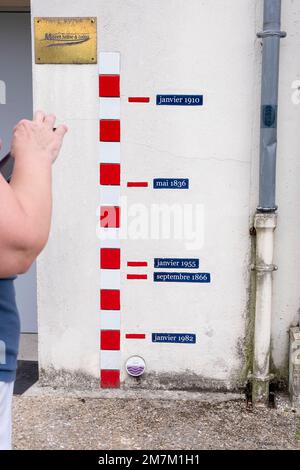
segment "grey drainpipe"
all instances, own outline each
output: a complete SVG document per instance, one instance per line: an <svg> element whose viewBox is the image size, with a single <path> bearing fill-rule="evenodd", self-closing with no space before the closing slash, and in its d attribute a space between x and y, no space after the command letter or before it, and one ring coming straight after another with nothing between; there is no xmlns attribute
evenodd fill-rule
<svg viewBox="0 0 300 470"><path fill-rule="evenodd" d="M254 404L268 404L269 392L270 373L269 369L270 359L271 332L272 318L272 287L273 273L277 268L273 263L274 239L274 233L277 223L275 195L276 183L277 124L279 63L280 39L287 35L280 31L281 21L281 0L264 0L264 22L263 31L257 35L263 39L262 77L261 106L260 170L259 193L259 204L255 217L256 239L256 257L254 269L256 270L256 294L255 319L252 397Z"/></svg>
<svg viewBox="0 0 300 470"><path fill-rule="evenodd" d="M281 0L264 0L264 19L263 32L259 33L258 37L263 39L262 74L261 103L261 127L260 150L260 170L259 201L258 212L275 212L277 208L275 200L276 178L277 131L278 90L280 39L286 36L286 33L280 31L281 25Z"/></svg>

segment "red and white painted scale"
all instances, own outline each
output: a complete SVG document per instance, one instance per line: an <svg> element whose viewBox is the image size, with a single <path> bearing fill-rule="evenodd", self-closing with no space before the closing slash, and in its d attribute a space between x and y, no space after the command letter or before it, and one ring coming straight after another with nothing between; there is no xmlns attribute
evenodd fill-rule
<svg viewBox="0 0 300 470"><path fill-rule="evenodd" d="M99 178L101 187L100 198L101 205L100 216L100 224L101 230L116 232L114 238L101 240L100 259L101 278L100 301L100 362L101 366L100 379L102 388L117 388L120 384L121 355L120 350L120 325L121 321L120 314L120 241L118 235L120 224L120 143L121 132L120 125L120 54L115 52L100 53L99 62L99 112L100 116L99 127L100 153Z"/></svg>
<svg viewBox="0 0 300 470"><path fill-rule="evenodd" d="M100 230L113 232L111 237L102 239L100 251L101 284L100 295L100 360L101 366L100 379L102 388L118 388L120 383L121 355L120 351L121 329L121 303L120 280L121 254L119 234L121 219L120 196L121 170L120 145L121 137L120 106L120 54L116 52L102 52L99 58L99 131L100 149L99 182L101 186L100 199ZM128 97L128 103L149 103L150 97ZM127 274L127 280L147 280L147 274ZM125 339L145 339L146 335L142 333L129 333L125 335ZM127 267L145 267L149 264L144 261L128 261ZM148 187L148 182L127 182L127 187Z"/></svg>

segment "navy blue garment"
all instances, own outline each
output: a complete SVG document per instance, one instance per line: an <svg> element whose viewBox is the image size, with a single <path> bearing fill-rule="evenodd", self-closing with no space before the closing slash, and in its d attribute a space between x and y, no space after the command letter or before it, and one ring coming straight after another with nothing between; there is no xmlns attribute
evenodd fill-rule
<svg viewBox="0 0 300 470"><path fill-rule="evenodd" d="M15 380L17 363L17 357L19 344L20 328L20 322L15 297L14 281L15 277L4 279L0 279L0 382L11 382Z"/></svg>

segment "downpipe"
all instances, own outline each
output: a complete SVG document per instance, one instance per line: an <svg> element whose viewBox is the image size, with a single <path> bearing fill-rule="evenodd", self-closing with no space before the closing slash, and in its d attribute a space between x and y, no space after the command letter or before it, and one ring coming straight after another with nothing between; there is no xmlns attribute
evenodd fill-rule
<svg viewBox="0 0 300 470"><path fill-rule="evenodd" d="M259 184L259 203L255 217L254 226L256 230L256 255L255 264L253 268L256 272L256 293L252 384L252 403L257 404L267 405L269 401L270 365L271 332L272 320L272 295L273 273L278 268L273 264L274 244L274 234L277 224L276 187L277 128L278 96L279 68L280 39L287 35L280 30L281 24L281 0L264 0L264 18L263 31L257 35L263 41L262 74L261 101L260 163Z"/></svg>
<svg viewBox="0 0 300 470"><path fill-rule="evenodd" d="M279 269L273 264L274 244L274 234L277 224L277 215L274 213L257 213L255 216L256 242L256 256L254 268L256 272L256 292L255 315L254 350L252 384L252 402L255 404L263 404L267 405L269 400L269 384L271 379L270 370L270 357L271 337L272 315L272 296L273 272Z"/></svg>

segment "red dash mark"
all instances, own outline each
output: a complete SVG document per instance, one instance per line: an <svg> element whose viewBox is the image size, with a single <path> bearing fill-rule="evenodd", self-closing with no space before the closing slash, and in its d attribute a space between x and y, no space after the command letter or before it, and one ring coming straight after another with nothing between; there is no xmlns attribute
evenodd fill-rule
<svg viewBox="0 0 300 470"><path fill-rule="evenodd" d="M138 261L140 262L132 261L128 261L127 264L128 267L146 267L148 266L148 262L144 261Z"/></svg>
<svg viewBox="0 0 300 470"><path fill-rule="evenodd" d="M127 274L127 279L130 280L145 280L147 279L147 275L145 274Z"/></svg>
<svg viewBox="0 0 300 470"><path fill-rule="evenodd" d="M126 339L145 339L146 337L146 335L144 334L127 334L125 335Z"/></svg>
<svg viewBox="0 0 300 470"><path fill-rule="evenodd" d="M128 102L132 103L136 102L134 103L148 103L150 102L150 98L148 97L129 97L128 100Z"/></svg>
<svg viewBox="0 0 300 470"><path fill-rule="evenodd" d="M148 187L148 182L127 182L127 187Z"/></svg>

